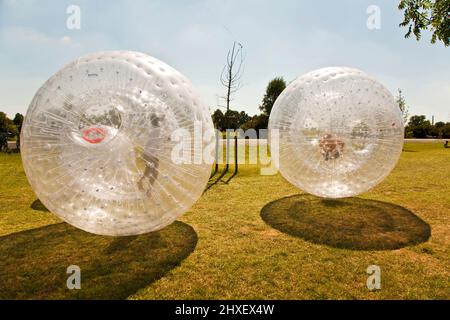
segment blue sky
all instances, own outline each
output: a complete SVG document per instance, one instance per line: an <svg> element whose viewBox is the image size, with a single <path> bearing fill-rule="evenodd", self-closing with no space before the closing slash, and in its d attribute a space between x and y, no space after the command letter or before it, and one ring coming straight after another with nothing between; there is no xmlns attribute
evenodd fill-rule
<svg viewBox="0 0 450 320"><path fill-rule="evenodd" d="M282 76L289 81L304 73L320 67L339 65L355 67L363 70L383 83L395 94L398 88L403 88L411 114L435 115L436 120L450 121L450 49L440 44L429 44L430 35L425 33L421 42L403 38L405 30L398 27L403 15L397 8L397 1L389 0L310 0L306 1L294 0L262 1L252 0L155 1L147 0L88 1L36 0L0 0L0 109L11 116L18 112L24 113L37 89L62 66L80 55L101 50L132 50L145 52L158 58L178 69L192 81L210 108L215 109L223 92L219 79L227 51L235 39L243 44L245 52L245 70L242 89L234 96L233 109L243 110L256 115L268 81L276 76ZM81 10L81 30L69 30L66 26L68 5L78 5ZM380 30L369 30L365 24L369 15L365 12L370 4L380 7L381 26Z"/></svg>

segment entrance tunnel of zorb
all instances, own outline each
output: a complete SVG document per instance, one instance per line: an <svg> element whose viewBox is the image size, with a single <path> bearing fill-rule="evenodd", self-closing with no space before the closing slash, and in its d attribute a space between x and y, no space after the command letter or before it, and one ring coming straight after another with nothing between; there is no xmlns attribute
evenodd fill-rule
<svg viewBox="0 0 450 320"><path fill-rule="evenodd" d="M339 198L353 196L368 190L383 180L395 166L401 153L404 133L402 114L394 98L386 88L363 72L356 69L343 67L332 67L316 70L299 77L288 86L277 99L271 112L269 122L269 129L273 137L273 131L277 130L278 141L270 141L279 145L279 158L274 158L281 173L289 182L308 193L327 198Z"/></svg>
<svg viewBox="0 0 450 320"><path fill-rule="evenodd" d="M194 126L200 122L202 133L214 130L209 111L201 102L189 81L181 74L161 61L142 53L122 51L113 51L92 54L80 58L61 69L40 88L29 106L21 134L22 155L25 171L30 183L38 197L47 208L67 222L89 232L106 235L132 235L158 230L169 224L190 208L203 192L210 174L210 164L202 162L177 162L172 159L172 151L179 141L174 141L173 134L177 129L194 136ZM193 145L191 150L182 150L190 154L194 154ZM203 144L211 143L202 139Z"/></svg>

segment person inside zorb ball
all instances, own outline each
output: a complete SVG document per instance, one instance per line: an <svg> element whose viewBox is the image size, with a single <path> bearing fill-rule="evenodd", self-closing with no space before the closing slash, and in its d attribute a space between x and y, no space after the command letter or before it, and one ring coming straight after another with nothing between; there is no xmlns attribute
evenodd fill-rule
<svg viewBox="0 0 450 320"><path fill-rule="evenodd" d="M178 216L187 211L201 195L210 175L210 165L204 161L173 161L180 142L179 136L173 133L180 132L193 139L195 130L200 130L202 148L214 141L212 120L208 109L202 104L189 81L181 74L166 64L150 56L141 53L125 51L112 51L96 53L79 58L62 69L49 79L37 92L30 105L25 118L21 134L23 163L28 180L38 197L47 208L67 222L83 230L97 234L118 236L139 234L159 230L174 221ZM194 144L184 144L181 153L184 157L194 155ZM211 141L202 138L211 135Z"/></svg>
<svg viewBox="0 0 450 320"><path fill-rule="evenodd" d="M273 158L282 175L290 182L304 191L321 197L338 198L353 196L369 190L383 180L394 167L402 151L404 131L402 113L394 98L386 88L360 70L343 67L330 67L309 72L290 83L277 99L271 112L269 122L269 131L272 137L276 129L278 140L270 142L279 144L279 157Z"/></svg>

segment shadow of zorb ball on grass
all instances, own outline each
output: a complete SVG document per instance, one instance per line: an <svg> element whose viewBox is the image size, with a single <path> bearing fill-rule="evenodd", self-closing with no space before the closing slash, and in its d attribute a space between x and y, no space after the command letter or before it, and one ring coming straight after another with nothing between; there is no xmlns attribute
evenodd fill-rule
<svg viewBox="0 0 450 320"><path fill-rule="evenodd" d="M269 127L271 135L277 130L279 137L279 159L274 159L281 173L290 183L307 192L321 197L332 198L350 197L366 191L378 184L388 175L398 161L402 149L404 132L402 114L393 96L385 87L361 71L344 67L332 67L316 70L301 76L290 84L277 99L270 114Z"/></svg>
<svg viewBox="0 0 450 320"><path fill-rule="evenodd" d="M124 51L110 51L91 54L80 58L66 66L49 79L37 92L28 109L21 134L23 164L30 184L45 207L72 225L89 232L104 235L134 235L158 230L168 225L187 210L201 195L210 175L210 164L197 157L207 145L214 141L213 126L209 111L200 101L192 85L183 75L164 63L152 57L141 53ZM185 137L195 139L196 135L201 137L196 143L181 144ZM210 141L203 137L211 136Z"/></svg>
<svg viewBox="0 0 450 320"><path fill-rule="evenodd" d="M261 217L267 224L280 231L316 244L326 245L337 248L355 250L391 250L419 244L427 241L431 235L431 227L424 221L406 208L386 202L351 197L343 199L324 199L309 195L293 195L276 200L265 205L261 211Z"/></svg>

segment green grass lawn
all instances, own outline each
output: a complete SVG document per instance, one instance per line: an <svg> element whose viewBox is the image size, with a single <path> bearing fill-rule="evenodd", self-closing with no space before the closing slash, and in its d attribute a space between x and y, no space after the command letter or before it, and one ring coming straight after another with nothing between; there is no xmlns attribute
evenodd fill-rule
<svg viewBox="0 0 450 320"><path fill-rule="evenodd" d="M330 201L306 195L291 185L279 175L261 176L257 165L240 166L239 174L227 183L219 182L211 186L191 210L170 226L156 233L133 237L115 238L92 235L64 224L40 204L27 182L18 154L0 154L0 298L111 298L152 299L424 299L450 299L450 150L433 143L408 143L396 168L385 180L371 191L354 198ZM82 289L69 291L66 287L66 268L73 264L81 267ZM381 290L371 292L366 288L367 267L374 264L381 267Z"/></svg>

